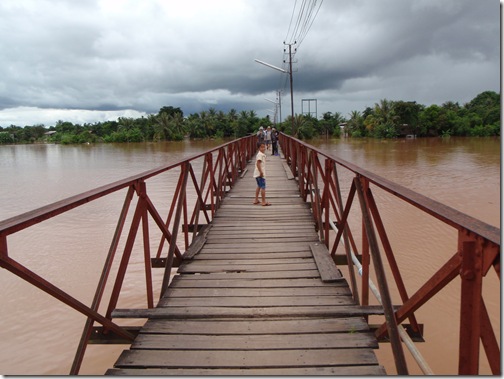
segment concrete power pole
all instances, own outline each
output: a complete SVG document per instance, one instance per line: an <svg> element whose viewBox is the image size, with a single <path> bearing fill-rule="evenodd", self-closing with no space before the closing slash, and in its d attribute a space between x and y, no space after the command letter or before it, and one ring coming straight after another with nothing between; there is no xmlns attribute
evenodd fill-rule
<svg viewBox="0 0 504 379"><path fill-rule="evenodd" d="M291 115L292 121L291 119L292 124L291 129L291 135L294 137L295 126L294 125L295 122L294 117L294 108L293 87L293 80L292 59L292 45L297 43L296 42L296 41L292 44L286 44L284 41L284 45L288 45L289 47L289 71L290 81L291 101Z"/></svg>

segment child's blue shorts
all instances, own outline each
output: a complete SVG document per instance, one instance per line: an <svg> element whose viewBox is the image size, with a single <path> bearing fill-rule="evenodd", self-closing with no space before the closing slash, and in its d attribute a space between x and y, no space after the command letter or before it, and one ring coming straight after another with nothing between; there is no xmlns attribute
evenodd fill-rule
<svg viewBox="0 0 504 379"><path fill-rule="evenodd" d="M261 189L266 189L266 181L264 177L256 177L257 186Z"/></svg>

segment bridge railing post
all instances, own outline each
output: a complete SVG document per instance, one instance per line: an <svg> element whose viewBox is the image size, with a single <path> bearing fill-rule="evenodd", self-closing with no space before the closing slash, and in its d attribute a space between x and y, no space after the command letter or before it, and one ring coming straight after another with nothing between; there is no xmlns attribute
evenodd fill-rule
<svg viewBox="0 0 504 379"><path fill-rule="evenodd" d="M379 338L389 333L388 327L392 322L398 324L409 318L412 331L421 333L423 329L416 321L415 312L459 275L461 279L459 361L459 373L464 374L478 374L480 339L493 374L500 374L500 349L483 298L482 289L483 279L490 269L494 269L500 282L500 230L465 214L341 159L330 156L295 138L281 134L281 140L285 148L287 161L298 178L301 195L306 202L306 194L318 185L306 181L318 181L317 172L323 178L324 192L320 200L312 197L311 201L322 201L319 209L316 204L312 204L316 223L322 216L325 234L323 238L327 244L332 243L330 254L336 263L336 251L343 237L348 264L350 264L349 254L355 262L359 253L352 236L352 231L356 231L356 236L361 237L362 305L369 304L369 277L372 262L375 272L379 269L375 261L377 242L374 232L375 228L383 248L402 303L387 321L377 328L375 335ZM407 292L395 256L379 211L370 187L381 189L393 197L394 201L411 205L435 221L439 221L459 231L459 250L430 276L410 298ZM355 175L344 205L341 197L337 166L344 168ZM365 198L361 205L365 204L368 220L358 220L358 213L351 210L354 195L356 191ZM315 154L326 158L326 168L323 170L313 166ZM361 222L362 228L350 228L352 218ZM329 241L327 223L336 235L333 241ZM337 224L326 218L332 209L337 220ZM334 168L334 174L329 176L327 172L331 166L327 161L331 161ZM385 284L385 275L379 277L379 284ZM354 270L349 267L351 277ZM352 280L352 292L355 287ZM357 190L357 183L361 188Z"/></svg>
<svg viewBox="0 0 504 379"><path fill-rule="evenodd" d="M467 240L463 234L459 232L459 253L462 257L460 270L461 286L460 317L459 358L459 375L477 375L479 370L479 351L480 329L481 307L482 279L482 253L477 247L476 241Z"/></svg>
<svg viewBox="0 0 504 379"><path fill-rule="evenodd" d="M399 335L397 323L394 312L385 272L373 226L371 221L371 217L361 181L360 177L355 177L354 180L362 211L362 217L369 244L381 297L389 336L391 343L398 376L399 375L407 375L408 371Z"/></svg>

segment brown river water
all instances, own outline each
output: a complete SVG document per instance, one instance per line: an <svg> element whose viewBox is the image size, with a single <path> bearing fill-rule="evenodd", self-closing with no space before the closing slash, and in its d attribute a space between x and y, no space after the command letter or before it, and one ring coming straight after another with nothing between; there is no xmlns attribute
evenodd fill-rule
<svg viewBox="0 0 504 379"><path fill-rule="evenodd" d="M348 161L499 228L501 217L501 139L485 138L409 139L407 140L318 140L310 142L324 152ZM110 144L74 146L42 145L0 146L0 221L117 180L169 163L173 163L219 145L219 141L185 141L176 143ZM101 199L25 230L8 239L10 255L87 305L91 303L124 198L122 193L113 197ZM86 318L5 270L0 270L0 320L0 375L65 375L69 372ZM456 250L456 232L438 221L421 223L412 228L410 221L424 218L411 206L398 205L389 195L376 191L377 202L385 205L382 215L409 294L414 293ZM425 325L425 342L417 345L436 375L457 374L460 280L455 280L416 313L417 320ZM89 345L79 374L100 375L112 366L125 345ZM484 281L485 301L500 344L501 288L492 270ZM396 373L388 344L381 344L376 353L389 374ZM162 199L162 186L173 186L173 176L152 181L149 193ZM119 307L130 306L136 295L133 289L126 288L125 299L120 302ZM410 374L422 374L406 351ZM480 374L490 374L482 349ZM131 267L131 275L144 270L140 261ZM144 283L143 275L138 275L139 285Z"/></svg>

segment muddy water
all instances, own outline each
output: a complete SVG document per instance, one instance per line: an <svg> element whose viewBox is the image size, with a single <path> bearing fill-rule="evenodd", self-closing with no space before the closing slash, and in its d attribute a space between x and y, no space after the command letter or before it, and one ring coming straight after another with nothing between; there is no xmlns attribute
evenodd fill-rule
<svg viewBox="0 0 504 379"><path fill-rule="evenodd" d="M382 141L372 140L341 140L328 143L321 141L313 142L320 150L350 162L485 222L500 228L500 157L500 139L450 139L427 139ZM423 284L457 251L457 234L454 229L427 216L410 205L400 203L392 196L378 189L374 189L374 194L408 293L412 295ZM456 279L416 313L418 322L425 325L424 335L427 342L417 345L434 372L440 375L456 374L458 370L458 351L460 280ZM496 335L500 337L500 284L493 269L484 281L485 300ZM396 373L389 344L381 344L376 354L389 373ZM422 373L406 351L409 373L416 374ZM480 373L491 374L482 349ZM390 279L391 292L395 299L400 299ZM347 194L349 186L341 190ZM341 176L348 174L341 170Z"/></svg>
<svg viewBox="0 0 504 379"><path fill-rule="evenodd" d="M500 139L456 139L445 139L385 141L360 140L312 141L321 150L349 161L495 226L500 227ZM217 141L195 142L184 141L179 143L67 146L52 145L32 146L0 146L0 221L41 206L167 163L172 163L218 145ZM9 239L9 254L86 304L90 305L125 194L121 193L113 197L96 201L26 230ZM85 319L75 311L63 305L4 270L0 270L0 314L2 326L0 330L0 374L63 375L69 372ZM382 206L381 210L409 295L427 280L456 250L456 232L438 222L424 222L426 217L410 206L391 206L395 202L389 195L376 191L375 196ZM454 281L417 314L417 320L425 325L426 343L420 345L420 349L436 374L453 374L457 372L459 281ZM124 346L90 345L80 374L101 375L111 366ZM484 289L495 332L500 336L500 284L491 276ZM131 282L118 306L145 306L134 302L142 298L144 282L140 274L137 282ZM167 175L148 182L148 188L153 198L162 202L164 189L174 186L174 178ZM395 372L389 346L382 343L376 354L389 373ZM127 277L143 270L140 253L129 270ZM406 353L410 373L421 373ZM490 373L484 363L481 373Z"/></svg>

